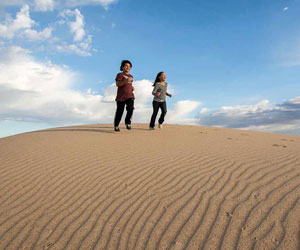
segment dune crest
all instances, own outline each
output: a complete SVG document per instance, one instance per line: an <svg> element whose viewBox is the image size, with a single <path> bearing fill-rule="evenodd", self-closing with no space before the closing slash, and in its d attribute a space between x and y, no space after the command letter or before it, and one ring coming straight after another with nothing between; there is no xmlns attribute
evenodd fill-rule
<svg viewBox="0 0 300 250"><path fill-rule="evenodd" d="M0 249L170 249L174 250L193 249L300 249L300 137L298 136L195 126L167 125L161 130L149 131L147 124L133 124L131 131L127 131L123 125L120 133L113 132L113 126L106 124L56 128L17 135L0 139Z"/></svg>

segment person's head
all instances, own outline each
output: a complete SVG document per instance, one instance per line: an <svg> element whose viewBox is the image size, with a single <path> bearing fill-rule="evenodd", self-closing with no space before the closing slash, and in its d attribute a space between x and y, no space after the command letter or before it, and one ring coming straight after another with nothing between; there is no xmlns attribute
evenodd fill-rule
<svg viewBox="0 0 300 250"><path fill-rule="evenodd" d="M132 67L132 63L128 60L124 60L121 62L120 71L123 71L125 73L129 73L129 71L130 71Z"/></svg>
<svg viewBox="0 0 300 250"><path fill-rule="evenodd" d="M166 76L164 72L159 72L157 75L155 80L153 86L155 86L157 82L164 82L166 80Z"/></svg>

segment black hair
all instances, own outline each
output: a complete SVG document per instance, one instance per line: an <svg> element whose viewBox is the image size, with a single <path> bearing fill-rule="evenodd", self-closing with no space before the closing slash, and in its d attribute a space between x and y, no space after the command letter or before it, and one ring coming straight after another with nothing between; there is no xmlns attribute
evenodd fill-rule
<svg viewBox="0 0 300 250"><path fill-rule="evenodd" d="M122 71L124 66L125 66L126 63L130 64L130 65L132 69L132 63L128 60L122 60L120 68L120 71Z"/></svg>
<svg viewBox="0 0 300 250"><path fill-rule="evenodd" d="M155 80L153 86L155 86L157 82L160 82L160 78L159 80L160 76L165 72L159 72L157 75Z"/></svg>

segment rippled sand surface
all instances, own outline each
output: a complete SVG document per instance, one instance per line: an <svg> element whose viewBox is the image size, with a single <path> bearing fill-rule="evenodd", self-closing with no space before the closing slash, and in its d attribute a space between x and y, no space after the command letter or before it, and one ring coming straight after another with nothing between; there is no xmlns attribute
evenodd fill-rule
<svg viewBox="0 0 300 250"><path fill-rule="evenodd" d="M133 124L131 132L121 126L121 133L114 133L111 125L103 124L56 128L17 135L0 139L0 249L154 249L192 249L283 249L296 250L300 249L300 136L287 135L195 126L165 125L162 130L149 131L147 124Z"/></svg>

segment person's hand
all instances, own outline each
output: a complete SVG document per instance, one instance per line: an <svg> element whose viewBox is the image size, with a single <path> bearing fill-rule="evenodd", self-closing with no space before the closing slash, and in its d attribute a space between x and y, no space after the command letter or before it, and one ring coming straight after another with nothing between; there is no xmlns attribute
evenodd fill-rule
<svg viewBox="0 0 300 250"><path fill-rule="evenodd" d="M132 77L124 77L124 81L127 85L127 83L132 83Z"/></svg>
<svg viewBox="0 0 300 250"><path fill-rule="evenodd" d="M156 92L156 95L159 96L162 94L160 92Z"/></svg>
<svg viewBox="0 0 300 250"><path fill-rule="evenodd" d="M172 94L169 94L169 97L172 98Z"/></svg>
<svg viewBox="0 0 300 250"><path fill-rule="evenodd" d="M132 91L136 90L135 89L132 85Z"/></svg>

